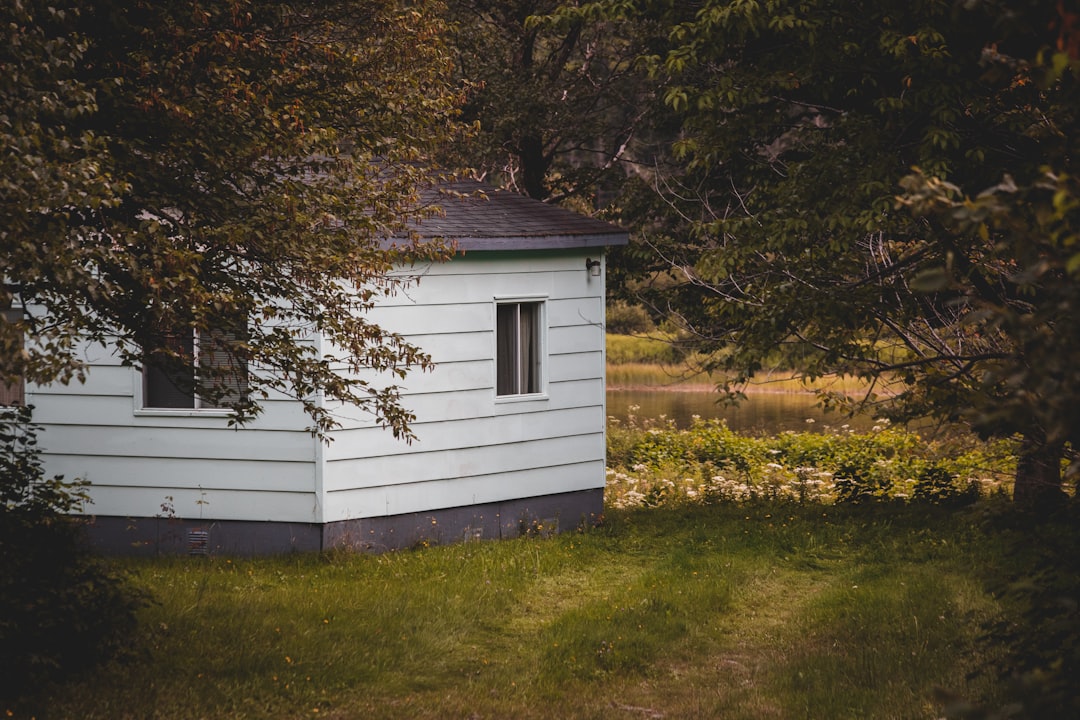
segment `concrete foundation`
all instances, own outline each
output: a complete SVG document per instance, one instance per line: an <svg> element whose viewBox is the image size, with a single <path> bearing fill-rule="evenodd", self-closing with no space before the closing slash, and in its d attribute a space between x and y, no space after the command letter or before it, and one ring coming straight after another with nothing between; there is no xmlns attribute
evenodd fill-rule
<svg viewBox="0 0 1080 720"><path fill-rule="evenodd" d="M202 555L261 555L346 549L355 551L376 552L428 545L517 537L522 534L551 534L594 524L603 511L603 489L589 490L390 516L354 519L323 524L148 517L134 518L101 516L87 517L86 532L89 542L105 554L134 555L181 554Z"/></svg>

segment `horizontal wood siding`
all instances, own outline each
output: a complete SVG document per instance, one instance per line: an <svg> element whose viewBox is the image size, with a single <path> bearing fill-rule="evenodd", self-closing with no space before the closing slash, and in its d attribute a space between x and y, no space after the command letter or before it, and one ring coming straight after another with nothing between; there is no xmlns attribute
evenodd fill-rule
<svg viewBox="0 0 1080 720"><path fill-rule="evenodd" d="M433 372L410 372L404 380L370 373L363 376L378 387L391 383L400 386L404 405L416 414L413 443L394 439L371 414L354 407L328 406L342 423L329 445L322 445L306 431L309 421L297 402L280 396L266 402L264 414L242 430L228 428L228 418L205 413L145 411L138 407L141 377L100 347L87 350L89 369L87 383L27 388L27 402L35 404L47 472L90 480L93 504L85 510L95 515L320 523L422 511L603 488L605 447L603 281L586 273L585 258L600 255L595 251L470 253L449 263L404 271L423 275L418 283L371 312L371 319L424 348L437 363ZM495 298L545 299L544 392L540 396L508 399L495 397Z"/></svg>
<svg viewBox="0 0 1080 720"><path fill-rule="evenodd" d="M417 438L409 445L378 428L374 419L352 409L334 408L343 425L325 451L326 521L421 511L604 487L605 448L603 282L585 271L585 257L599 255L594 251L552 253L471 253L447 264L427 267L418 284L371 314L373 320L424 348L437 364L433 372L410 374L403 380L366 375L377 386L391 382L401 387L403 404L417 416L412 426ZM545 299L545 352L546 392L539 398L495 398L494 321L495 298Z"/></svg>
<svg viewBox="0 0 1080 720"><path fill-rule="evenodd" d="M355 459L382 458L401 455L414 455L443 450L481 448L552 438L574 437L603 431L604 418L602 408L594 406L552 409L549 402L535 401L500 407L500 414L483 417L468 417L446 421L416 422L412 427L418 438L411 443L397 440L391 435L376 428L375 432L359 431L355 434L363 439L363 454L358 455L354 446L341 440L353 433L336 433L336 439L323 451L328 462Z"/></svg>
<svg viewBox="0 0 1080 720"><path fill-rule="evenodd" d="M396 515L448 507L456 507L521 498L572 492L581 489L602 487L604 464L601 459L565 466L557 472L547 467L502 472L495 475L476 475L389 486L377 486L339 491L331 495L334 510L342 519ZM560 518L563 527L573 527L580 518Z"/></svg>
<svg viewBox="0 0 1080 720"><path fill-rule="evenodd" d="M579 407L595 407L595 396L603 390L603 381L597 377L585 380L554 383L549 385L549 403L500 404L492 411L492 401L493 393L490 380L482 387L457 391L443 390L421 393L407 392L403 398L404 405L420 419L412 424L412 429L418 434L420 445L428 441L426 429L430 424L485 417L536 412L546 412L549 407L567 409ZM378 426L375 419L357 408L338 406L333 411L336 418L348 426L354 428ZM326 452L334 457L339 443L332 443ZM351 457L356 451L347 449L344 456ZM401 441L393 441L406 448L410 447Z"/></svg>
<svg viewBox="0 0 1080 720"><path fill-rule="evenodd" d="M84 511L92 515L151 517L172 513L175 517L296 522L311 522L317 519L315 441L304 429L310 424L298 402L286 399L266 400L264 413L248 426L240 430L228 427L228 418L218 413L147 411L137 407L141 377L135 369L122 366L112 354L100 347L89 347L85 353L89 367L86 382L27 387L27 402L35 406L34 420L44 428L39 440L47 473L89 480L92 503Z"/></svg>
<svg viewBox="0 0 1080 720"><path fill-rule="evenodd" d="M315 501L316 495L311 492L252 492L244 490L221 490L205 493L196 488L171 491L162 496L160 487L141 487L94 486L94 504L87 509L85 514L127 517L174 517L162 508L163 498L172 497L176 509L174 518L188 520L202 519L208 522L216 519L276 522L320 522L319 509ZM101 512L102 507L110 508L110 513Z"/></svg>
<svg viewBox="0 0 1080 720"><path fill-rule="evenodd" d="M93 384L88 382L87 386L73 386L68 389L68 394L34 392L35 417L50 417L50 423L65 426L98 425L117 427L129 426L147 429L156 427L175 428L179 419L185 429L226 429L227 434L256 431L269 432L292 432L310 425L310 420L297 401L263 401L264 410L258 419L241 430L228 428L227 418L222 418L219 412L209 416L204 412L154 410L144 411L135 407L130 387L127 395L83 394L82 389Z"/></svg>
<svg viewBox="0 0 1080 720"><path fill-rule="evenodd" d="M602 432L581 435L525 440L513 443L502 443L424 452L413 452L382 457L375 463L368 457L332 463L333 471L325 479L328 492L335 492L355 487L395 486L430 482L442 479L486 476L493 478L501 474L530 469L545 469L556 475L570 466L595 460L596 445ZM521 492L519 487L515 496L526 497L540 493ZM600 487L594 482L586 487Z"/></svg>

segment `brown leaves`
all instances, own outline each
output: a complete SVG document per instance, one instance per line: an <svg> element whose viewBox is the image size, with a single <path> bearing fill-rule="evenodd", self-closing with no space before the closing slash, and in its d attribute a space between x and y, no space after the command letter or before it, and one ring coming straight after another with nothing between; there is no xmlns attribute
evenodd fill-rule
<svg viewBox="0 0 1080 720"><path fill-rule="evenodd" d="M134 5L107 1L88 3L58 21L33 2L13 23L18 39L0 52L0 65L28 72L1 74L0 95L5 107L28 108L9 131L0 126L4 148L27 148L0 155L0 275L11 279L23 301L34 304L35 323L24 326L35 340L32 377L43 382L70 376L77 364L75 339L112 345L123 361L138 365L164 325L209 333L241 309L250 320L243 352L266 372L250 375L252 398L274 390L305 398L321 388L328 398L369 405L399 434L407 434L407 418L391 391L375 394L333 370L337 365L422 366L428 361L417 349L360 319L380 295L404 280L385 277L393 263L442 256L420 245L381 251L380 239L404 232L417 185L430 180L427 160L454 135L458 93L451 83L441 21L426 3L403 5L383 0L319 3L297 7L294 3L172 0ZM332 363L312 351L305 338L316 325L343 354ZM59 122L23 100L40 97L62 112L68 121ZM324 411L307 402L318 431L334 422ZM46 50L57 57L48 74L37 61ZM85 48L65 42L66 37L86 38ZM349 294L342 288L370 288L377 292ZM243 419L258 408L238 407Z"/></svg>

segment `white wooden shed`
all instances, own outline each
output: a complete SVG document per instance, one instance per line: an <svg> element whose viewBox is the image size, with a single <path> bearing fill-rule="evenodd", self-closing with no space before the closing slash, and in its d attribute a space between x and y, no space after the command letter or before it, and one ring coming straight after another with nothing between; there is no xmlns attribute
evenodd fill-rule
<svg viewBox="0 0 1080 720"><path fill-rule="evenodd" d="M513 536L533 525L566 529L590 522L602 511L605 465L604 247L626 243L628 235L620 228L512 193L486 188L486 199L441 200L446 215L419 224L420 235L453 239L459 251L450 262L399 271L423 275L418 285L376 308L374 320L425 349L437 364L434 372L410 374L402 384L404 405L416 414L414 443L400 441L355 408L334 407L343 422L328 444L312 436L299 403L284 397L267 401L265 412L243 429L230 428L226 411L146 408L142 372L119 364L105 349L90 350L88 380L80 385L27 386L26 403L35 405L47 472L90 481L90 538L112 552L220 552L245 554L319 550L340 547L381 550L418 544Z"/></svg>

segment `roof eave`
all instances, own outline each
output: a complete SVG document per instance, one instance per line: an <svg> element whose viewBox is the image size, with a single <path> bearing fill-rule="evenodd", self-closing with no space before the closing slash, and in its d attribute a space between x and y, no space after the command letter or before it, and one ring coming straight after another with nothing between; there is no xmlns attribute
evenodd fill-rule
<svg viewBox="0 0 1080 720"><path fill-rule="evenodd" d="M494 251L517 250L562 250L588 248L601 248L606 246L623 245L628 243L629 237L627 233L605 233L597 234L528 236L512 237L460 237L451 239L459 251Z"/></svg>
<svg viewBox="0 0 1080 720"><path fill-rule="evenodd" d="M625 232L612 233L502 237L468 236L442 238L454 246L459 252L553 250L566 250L625 245L629 243L629 234ZM391 239L381 243L384 249L400 244L401 240ZM436 238L424 238L431 241Z"/></svg>

